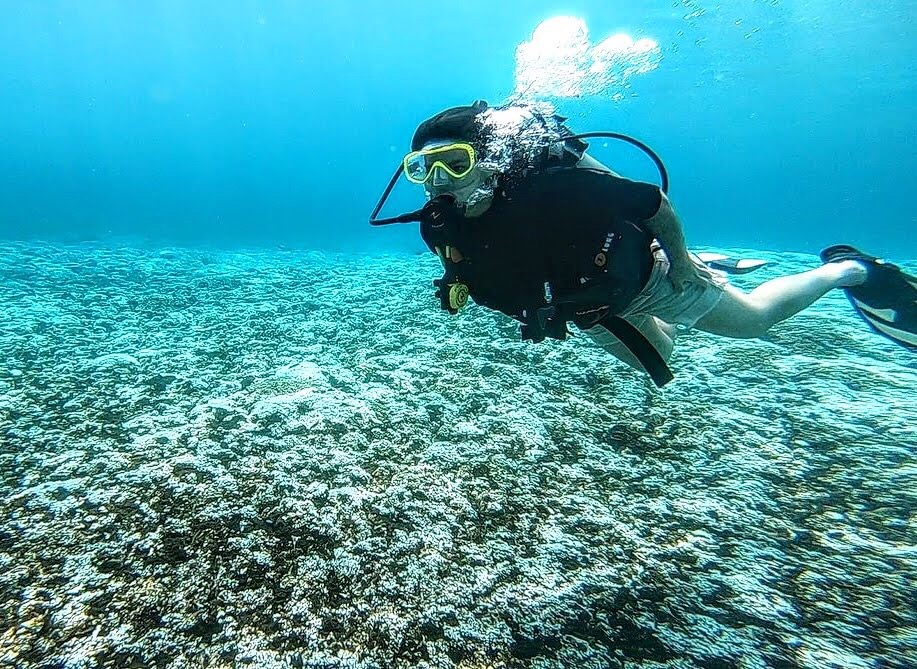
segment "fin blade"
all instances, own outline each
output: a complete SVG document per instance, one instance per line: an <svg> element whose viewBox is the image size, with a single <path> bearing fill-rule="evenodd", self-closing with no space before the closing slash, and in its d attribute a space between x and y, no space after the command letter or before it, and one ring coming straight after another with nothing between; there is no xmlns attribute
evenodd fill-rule
<svg viewBox="0 0 917 669"><path fill-rule="evenodd" d="M912 327L906 327L899 317L899 313L891 309L874 309L854 299L850 299L857 312L873 330L882 335L907 348L917 350L917 323L911 323Z"/></svg>
<svg viewBox="0 0 917 669"><path fill-rule="evenodd" d="M707 252L693 254L706 265L712 269L729 274L745 274L756 270L767 265L770 261L754 258L736 258L717 253Z"/></svg>
<svg viewBox="0 0 917 669"><path fill-rule="evenodd" d="M889 326L882 321L877 320L867 319L870 325L879 333L906 347L917 350L917 333Z"/></svg>
<svg viewBox="0 0 917 669"><path fill-rule="evenodd" d="M855 307L866 317L868 316L869 320L878 320L890 324L895 322L897 314L895 310L888 308L874 308L863 302L854 298L852 301Z"/></svg>

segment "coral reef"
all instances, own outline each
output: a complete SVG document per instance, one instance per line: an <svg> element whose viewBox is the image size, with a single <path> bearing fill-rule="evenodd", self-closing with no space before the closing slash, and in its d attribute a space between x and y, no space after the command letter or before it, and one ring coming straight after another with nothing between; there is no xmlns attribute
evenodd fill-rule
<svg viewBox="0 0 917 669"><path fill-rule="evenodd" d="M777 328L765 341L730 341L692 332L681 336L673 363L677 380L661 391L580 336L564 342L522 343L512 321L474 306L453 317L439 311L429 291L439 263L426 255L351 256L281 250L228 251L4 243L0 256L0 666L24 669L114 667L510 668L880 667L917 666L917 518L916 513L917 359L867 331L839 293ZM806 267L813 257L754 253L776 262L744 283Z"/></svg>

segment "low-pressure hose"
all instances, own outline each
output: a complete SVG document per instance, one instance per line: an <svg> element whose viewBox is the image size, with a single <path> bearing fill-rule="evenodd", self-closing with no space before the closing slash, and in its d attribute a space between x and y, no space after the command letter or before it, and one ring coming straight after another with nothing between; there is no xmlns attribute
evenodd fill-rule
<svg viewBox="0 0 917 669"><path fill-rule="evenodd" d="M599 138L597 137L616 139L629 143L637 147L650 157L657 167L660 175L661 183L661 189L664 193L668 194L669 181L668 174L664 164L660 157L646 144L632 137L621 133L607 132L589 132L563 137L560 141L576 139Z"/></svg>

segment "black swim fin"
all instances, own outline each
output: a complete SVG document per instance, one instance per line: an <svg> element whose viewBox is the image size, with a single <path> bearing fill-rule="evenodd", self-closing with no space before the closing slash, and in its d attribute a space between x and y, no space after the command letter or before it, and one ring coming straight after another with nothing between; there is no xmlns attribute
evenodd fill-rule
<svg viewBox="0 0 917 669"><path fill-rule="evenodd" d="M867 280L862 284L843 289L858 314L874 331L917 353L917 278L906 273L897 266L866 254L851 246L837 245L822 250L820 257L824 263L852 260L859 261L867 267Z"/></svg>
<svg viewBox="0 0 917 669"><path fill-rule="evenodd" d="M756 270L768 264L768 261L762 259L744 258L735 258L721 254L709 252L702 252L694 254L710 268L730 274L745 274Z"/></svg>

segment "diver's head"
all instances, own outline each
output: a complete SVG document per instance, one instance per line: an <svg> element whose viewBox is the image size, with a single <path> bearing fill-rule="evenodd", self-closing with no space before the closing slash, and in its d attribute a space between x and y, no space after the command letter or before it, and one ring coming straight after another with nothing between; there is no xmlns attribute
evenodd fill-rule
<svg viewBox="0 0 917 669"><path fill-rule="evenodd" d="M423 122L417 129L412 140L412 150L404 159L404 172L408 179L414 183L423 185L429 199L449 192L469 216L479 215L488 208L493 197L495 168L481 161L483 146L480 140L480 114L488 108L486 102L478 101L471 105L448 109Z"/></svg>
<svg viewBox="0 0 917 669"><path fill-rule="evenodd" d="M487 209L493 196L493 178L495 171L479 161L479 153L472 144L454 139L434 139L424 143L421 148L408 154L404 160L404 170L408 179L414 183L423 185L429 199L448 193L455 197L457 204L464 207L467 215L478 215Z"/></svg>
<svg viewBox="0 0 917 669"><path fill-rule="evenodd" d="M486 209L496 194L504 194L518 186L543 167L551 149L568 132L562 125L563 119L555 115L553 108L541 103L515 103L492 108L483 101L477 101L471 105L450 108L423 122L417 129L412 140L412 152L404 158L405 173L412 182L424 185L429 198L449 192L466 208L466 215L478 215Z"/></svg>

